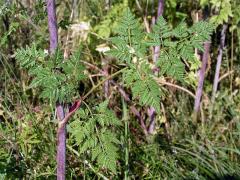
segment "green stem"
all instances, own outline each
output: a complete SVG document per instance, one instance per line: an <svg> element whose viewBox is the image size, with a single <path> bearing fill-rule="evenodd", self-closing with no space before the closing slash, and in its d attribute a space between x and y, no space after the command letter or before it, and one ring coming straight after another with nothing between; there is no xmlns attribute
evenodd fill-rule
<svg viewBox="0 0 240 180"><path fill-rule="evenodd" d="M129 126L128 117L127 107L125 102L123 98L122 97L123 111L123 118L125 130L124 130L125 152L125 165L124 176L124 180L128 180L129 179L128 174L129 176L129 132L128 134L129 130Z"/></svg>

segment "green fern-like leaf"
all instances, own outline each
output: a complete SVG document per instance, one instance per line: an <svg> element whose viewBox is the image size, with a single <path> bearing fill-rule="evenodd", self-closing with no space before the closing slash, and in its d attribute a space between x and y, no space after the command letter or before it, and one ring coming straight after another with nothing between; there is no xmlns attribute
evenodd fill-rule
<svg viewBox="0 0 240 180"><path fill-rule="evenodd" d="M123 17L118 30L118 36L109 39L112 41L113 47L109 52L109 54L126 63L128 68L123 74L125 83L132 91L134 99L138 100L141 105L153 106L159 113L159 106L161 95L162 95L161 90L158 85L154 80L155 73L153 74L147 59L148 55L146 51L147 46L160 46L160 55L156 65L160 68L160 75L171 77L182 82L184 80L185 70L185 66L184 62L188 61L193 62L195 58L194 55L194 49L197 48L203 51L203 43L210 38L211 33L213 29L212 25L206 22L200 22L195 24L189 28L185 22L182 22L174 28L170 27L162 16L158 18L157 23L152 27L152 32L147 34L142 31L138 22L128 8Z"/></svg>
<svg viewBox="0 0 240 180"><path fill-rule="evenodd" d="M118 36L111 38L114 48L109 51L109 54L127 63L129 69L124 72L124 80L127 86L130 87L133 93L133 98L140 101L138 102L142 105L154 106L159 113L161 91L160 91L159 87L152 77L153 75L148 63L145 58L146 54L146 50L147 44L145 41L146 33L144 33L140 24L135 18L133 14L131 13L130 9L127 9L122 18L118 32ZM160 38L157 34L156 39Z"/></svg>
<svg viewBox="0 0 240 180"><path fill-rule="evenodd" d="M142 58L145 56L146 50L146 44L142 42L144 42L144 38L146 35L143 31L143 30L140 24L135 18L133 14L131 12L129 8L128 8L124 14L122 18L122 20L119 24L118 35L117 37L110 38L115 48L109 51L108 54L130 64L132 63L131 61L133 56L138 56L136 57Z"/></svg>
<svg viewBox="0 0 240 180"><path fill-rule="evenodd" d="M77 143L79 146L79 150L81 154L88 152L90 152L91 158L92 161L96 161L99 168L104 168L108 169L114 173L116 173L116 162L118 158L118 147L117 147L120 142L117 138L116 132L112 130L121 125L119 119L115 116L114 112L108 109L107 104L108 106L108 101L104 102L99 104L96 108L96 113L93 115L85 113L85 111L81 110L81 121L77 120L73 121L70 125L70 131L75 138Z"/></svg>
<svg viewBox="0 0 240 180"><path fill-rule="evenodd" d="M176 51L172 51L171 54L166 53L168 52L162 51L157 62L157 64L161 69L160 73L163 75L165 74L166 75L174 78L181 81L184 77L184 73L185 69L184 70L184 65L177 54Z"/></svg>
<svg viewBox="0 0 240 180"><path fill-rule="evenodd" d="M15 54L16 56L16 58L19 62L21 67L29 69L35 67L37 65L37 61L44 61L44 59L47 55L45 54L43 50L38 50L35 44L34 43L31 47L27 46L24 50L23 48L17 50Z"/></svg>
<svg viewBox="0 0 240 180"><path fill-rule="evenodd" d="M187 24L185 22L181 22L178 26L177 24L177 27L172 30L172 35L177 38L185 38L189 35L187 31L188 29Z"/></svg>
<svg viewBox="0 0 240 180"><path fill-rule="evenodd" d="M203 51L203 43L209 39L213 29L213 25L203 21L196 23L192 27L188 28L186 23L182 22L174 28L169 27L163 17L159 17L159 18L156 24L153 28L153 33L148 34L148 38L147 45L151 46L154 45L160 46L160 56L158 60L157 64L160 68L160 74L169 76L178 80L183 80L185 72L184 64L181 60L188 61L194 61L194 48L198 48L198 49Z"/></svg>
<svg viewBox="0 0 240 180"><path fill-rule="evenodd" d="M124 81L126 82L127 86L131 88L133 95L133 99L138 99L141 105L146 105L151 106L155 108L157 112L160 112L160 98L162 94L162 93L159 86L152 77L151 74L149 66L146 64L142 63L141 66L140 70L132 69L128 69L124 74Z"/></svg>
<svg viewBox="0 0 240 180"><path fill-rule="evenodd" d="M29 86L29 88L36 88L40 89L40 97L51 101L51 103L55 103L56 101L65 102L71 102L73 97L77 94L78 82L85 78L84 72L84 67L80 61L80 55L79 51L71 56L68 60L63 61L63 53L58 48L54 55L48 58L47 55L43 50L37 48L35 44L31 45L33 46L28 46L24 49L18 49L15 54L18 61L21 67L27 69L29 73L33 78L32 82Z"/></svg>
<svg viewBox="0 0 240 180"><path fill-rule="evenodd" d="M188 31L191 35L190 39L190 43L194 48L198 48L200 50L204 51L203 46L203 42L210 40L210 34L211 36L213 29L214 31L214 25L205 21L201 21L194 24L193 25L193 26L188 29Z"/></svg>

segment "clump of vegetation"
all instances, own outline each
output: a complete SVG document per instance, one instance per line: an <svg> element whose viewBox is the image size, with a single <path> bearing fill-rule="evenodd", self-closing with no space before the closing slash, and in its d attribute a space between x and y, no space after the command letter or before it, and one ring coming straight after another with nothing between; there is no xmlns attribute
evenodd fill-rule
<svg viewBox="0 0 240 180"><path fill-rule="evenodd" d="M99 178L108 179L238 179L240 170L240 148L239 73L238 67L239 41L239 25L240 16L237 9L240 5L237 0L224 0L220 3L216 1L198 1L189 4L175 0L169 1L111 1L60 1L55 8L55 0L32 2L14 1L0 2L1 29L0 34L0 89L0 175L2 179L22 179L43 178L74 179L78 178L91 179Z"/></svg>

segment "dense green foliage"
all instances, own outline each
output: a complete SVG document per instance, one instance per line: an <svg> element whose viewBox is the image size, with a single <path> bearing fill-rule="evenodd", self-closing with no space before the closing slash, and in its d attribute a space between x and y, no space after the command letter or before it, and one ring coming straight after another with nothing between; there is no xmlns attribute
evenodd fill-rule
<svg viewBox="0 0 240 180"><path fill-rule="evenodd" d="M25 49L21 49L16 51L16 58L19 62L21 67L27 69L30 75L34 77L34 78L28 88L38 88L43 89L39 97L47 99L46 98L50 100L51 104L56 102L57 100L61 102L71 102L72 98L74 97L78 87L79 82L85 78L83 71L84 67L79 60L80 56L80 52L73 54L71 58L63 60L63 54L58 49L53 58L46 58L46 55L43 50L38 50L34 43L32 46Z"/></svg>
<svg viewBox="0 0 240 180"><path fill-rule="evenodd" d="M97 160L98 166L101 168L107 168L116 173L116 162L118 158L118 150L117 146L121 142L117 139L116 129L111 130L111 126L113 127L121 125L119 120L112 111L107 108L108 102L107 100L96 107L96 113L86 110L82 110L78 113L75 121L71 122L70 127L70 133L76 138L76 142L79 146L79 150L80 154L85 153L85 156L88 156L87 150L90 150L91 156L91 161Z"/></svg>
<svg viewBox="0 0 240 180"><path fill-rule="evenodd" d="M138 21L134 17L128 8L127 10L122 18L117 32L118 36L111 38L114 48L108 52L108 54L117 58L123 62L126 62L129 67L124 73L123 71L124 81L127 87L131 87L134 99L139 98L140 105L148 105L154 107L160 113L160 102L161 92L160 88L153 78L154 75L147 57L147 46L161 46L160 55L157 64L160 69L160 75L166 75L179 80L183 80L185 72L185 66L182 60L194 61L194 48L197 48L203 51L203 42L210 39L210 35L213 28L208 22L200 22L195 24L190 28L183 22L173 29L169 27L163 17L159 17L157 23L153 27L153 32L148 34L144 32Z"/></svg>
<svg viewBox="0 0 240 180"><path fill-rule="evenodd" d="M160 99L161 93L158 84L154 80L152 76L153 74L150 68L150 66L146 57L146 53L147 47L145 41L144 42L145 35L139 23L134 17L131 13L129 9L124 14L123 18L122 16L121 22L119 26L118 33L119 36L111 38L111 40L116 48L113 49L108 52L109 55L114 56L123 62L126 62L128 67L130 67L123 72L124 81L127 87L131 87L133 94L133 99L139 98L140 105L146 105L153 106L159 113L160 109Z"/></svg>
<svg viewBox="0 0 240 180"><path fill-rule="evenodd" d="M67 179L215 179L240 177L240 120L240 82L239 59L240 44L239 11L240 3L236 0L203 0L195 1L165 0L163 16L156 17L158 1L126 0L57 1L57 9L59 44L54 56L48 53L49 39L46 5L45 1L13 1L0 1L0 179L56 179L56 147L57 119L55 109L55 102L61 102L66 109L77 99L83 98L81 106L67 124ZM208 60L200 111L197 117L193 116L194 93L197 86L202 53L204 52L203 43L207 41L211 42L211 50ZM215 100L211 100L214 75L219 49L221 28L224 23L228 26L220 73L219 86ZM159 55L156 64L153 59L155 46L159 46ZM208 12L208 18L204 17L204 11ZM155 109L151 115L151 108ZM202 16L207 20L201 20Z"/></svg>

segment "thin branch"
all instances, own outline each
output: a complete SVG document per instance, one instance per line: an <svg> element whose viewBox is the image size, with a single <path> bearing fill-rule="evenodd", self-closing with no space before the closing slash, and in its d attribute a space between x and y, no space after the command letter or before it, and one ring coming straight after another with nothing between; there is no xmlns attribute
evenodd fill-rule
<svg viewBox="0 0 240 180"><path fill-rule="evenodd" d="M90 75L90 77L102 77L107 75L104 74L92 74L94 75Z"/></svg>
<svg viewBox="0 0 240 180"><path fill-rule="evenodd" d="M131 106L130 108L131 110L136 116L139 121L141 127L145 135L147 136L148 134L147 128L142 117L141 116L139 112L136 108L135 106Z"/></svg>
<svg viewBox="0 0 240 180"><path fill-rule="evenodd" d="M94 69L102 73L103 75L104 73L105 72L96 66L88 62L80 60L80 62L81 62L86 65L92 68L93 69Z"/></svg>
<svg viewBox="0 0 240 180"><path fill-rule="evenodd" d="M92 92L103 84L104 84L104 82L111 79L115 76L121 73L123 73L121 72L127 69L127 67L124 68L118 71L113 74L112 74L105 79L98 83L96 86L92 87L92 88L88 93L84 95L82 99L85 100Z"/></svg>
<svg viewBox="0 0 240 180"><path fill-rule="evenodd" d="M228 76L233 74L234 72L234 70L233 70L231 71L230 71L224 74L219 78L218 82L222 81L224 79Z"/></svg>
<svg viewBox="0 0 240 180"><path fill-rule="evenodd" d="M107 60L103 58L101 58L102 60L102 65L104 73L102 74L105 74L107 77L109 75L108 71L109 69L109 65ZM108 98L110 94L109 89L109 80L108 80L104 82L104 86L103 89L104 95L106 99Z"/></svg>
<svg viewBox="0 0 240 180"><path fill-rule="evenodd" d="M148 108L148 115L150 119L150 123L148 128L148 132L149 134L153 134L155 129L155 120L156 112L154 108L153 107L149 107L151 108Z"/></svg>
<svg viewBox="0 0 240 180"><path fill-rule="evenodd" d="M136 107L133 104L130 108L130 109L132 112L137 118L139 122L140 126L141 126L143 131L146 136L148 135L148 131L144 121ZM116 86L117 86L118 89L120 94L121 94L125 101L129 103L130 101L131 103L131 101L128 94L126 93L122 87L112 80L110 80L110 83Z"/></svg>
<svg viewBox="0 0 240 180"><path fill-rule="evenodd" d="M154 108L152 107L151 106L148 110L149 114L148 112L150 119L150 123L148 131L151 134L153 134L155 127L155 118L156 112ZM158 3L158 8L156 20L154 18L152 19L154 24L155 24L159 17L162 16L164 9L164 0L159 0ZM158 58L160 53L160 46L155 46L157 47L153 47L153 53L154 51L153 60L154 64L156 64Z"/></svg>
<svg viewBox="0 0 240 180"><path fill-rule="evenodd" d="M221 35L221 39L220 44L218 49L218 53L217 62L215 74L213 86L212 97L212 101L216 100L215 99L215 97L217 90L219 81L219 77L220 71L222 60L223 50L225 43L226 32L227 26L225 23L222 28Z"/></svg>
<svg viewBox="0 0 240 180"><path fill-rule="evenodd" d="M64 118L64 119L59 122L59 126L58 130L60 131L61 129L65 127L70 118L76 111L81 105L82 100L80 99L76 101L73 106L70 107L69 111Z"/></svg>
<svg viewBox="0 0 240 180"><path fill-rule="evenodd" d="M137 7L141 13L143 13L143 9L138 0L135 0Z"/></svg>
<svg viewBox="0 0 240 180"><path fill-rule="evenodd" d="M191 91L185 88L175 84L168 82L165 81L158 78L155 78L156 81L160 84L168 86L173 87L180 90L185 92L195 99L196 97Z"/></svg>
<svg viewBox="0 0 240 180"><path fill-rule="evenodd" d="M198 87L197 88L195 101L194 106L194 112L197 113L199 109L200 104L203 91L203 87L205 76L206 66L208 61L210 48L210 42L205 42L204 45L204 53L202 59L202 64L201 69L199 75Z"/></svg>
<svg viewBox="0 0 240 180"><path fill-rule="evenodd" d="M112 80L110 80L110 83L117 87L120 93L126 102L130 102L131 101L128 94L127 94L121 86L114 81Z"/></svg>
<svg viewBox="0 0 240 180"><path fill-rule="evenodd" d="M169 123L166 116L166 112L163 104L161 101L161 106L163 115L165 120L164 124L165 128L164 127L165 133L166 135L168 140L170 141L171 140L171 136L169 131L170 127Z"/></svg>
<svg viewBox="0 0 240 180"><path fill-rule="evenodd" d="M65 45L64 52L64 59L67 59L69 55L68 42L69 42L70 32L68 28L66 40L65 43L64 47ZM74 14L73 10L73 8L70 15L69 21L72 22L73 16L73 12Z"/></svg>
<svg viewBox="0 0 240 180"><path fill-rule="evenodd" d="M164 9L164 0L159 0L158 3L158 8L156 20L156 21L152 23L155 23L157 21L160 16L162 16ZM153 62L156 63L157 59L158 59L160 51L160 46L156 46L154 49Z"/></svg>
<svg viewBox="0 0 240 180"><path fill-rule="evenodd" d="M146 28L147 33L150 33L150 27L146 16L144 16L143 19L145 28Z"/></svg>

